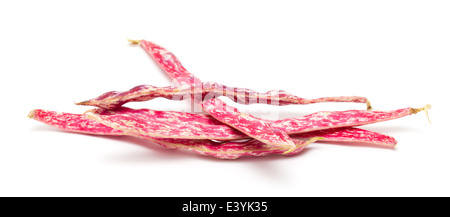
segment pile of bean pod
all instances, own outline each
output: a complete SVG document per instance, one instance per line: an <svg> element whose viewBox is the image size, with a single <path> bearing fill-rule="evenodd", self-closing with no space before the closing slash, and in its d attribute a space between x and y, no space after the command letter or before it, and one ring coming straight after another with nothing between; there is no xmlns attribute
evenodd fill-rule
<svg viewBox="0 0 450 217"><path fill-rule="evenodd" d="M113 91L105 93L98 97L75 104L98 107L89 110L82 114L72 114L36 109L30 112L29 117L54 127L73 132L101 135L120 136L124 135L138 137L170 149L183 149L223 159L236 159L242 156L262 156L271 154L290 155L299 153L308 145L316 141L368 143L394 148L397 143L393 137L355 127L399 118L430 109L430 105L420 108L406 108L390 111L372 111L370 102L364 97L354 96L327 97L315 99L306 99L278 90L261 93L245 88L235 88L212 82L203 82L185 69L175 55L164 48L152 42L143 40L129 40L134 44L139 44L168 75L177 86L159 87L148 85L141 85L124 92ZM323 102L344 102L365 103L368 110L328 111L323 111L299 117L279 120L267 120L244 113L220 100L219 96L225 96L240 104L248 104L261 103L280 106L296 104L307 104ZM147 101L160 97L172 100L191 100L202 107L204 114L199 114L171 111L159 111L148 109L133 109L122 106L129 102Z"/></svg>

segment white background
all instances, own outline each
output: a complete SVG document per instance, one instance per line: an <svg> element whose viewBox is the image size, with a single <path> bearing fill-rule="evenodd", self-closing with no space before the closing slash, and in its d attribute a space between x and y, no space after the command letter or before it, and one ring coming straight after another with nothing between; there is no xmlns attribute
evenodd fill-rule
<svg viewBox="0 0 450 217"><path fill-rule="evenodd" d="M450 25L450 3L446 1L388 1L98 1L1 1L0 6L0 55L1 89L0 196L450 196L450 175L449 117ZM384 123L373 124L362 128L394 136L399 142L395 150L339 144L314 143L298 156L247 158L231 161L214 159L188 152L167 150L135 138L115 138L67 133L26 118L29 111L37 108L81 114L87 107L75 106L72 102L89 99L110 90L126 90L140 84L167 86L171 82L142 49L128 45L127 38L150 40L162 45L177 55L186 68L204 81L215 81L232 86L251 88L263 92L274 89L282 89L306 98L345 95L357 95L369 97L375 109L385 110L431 104L431 126L423 113ZM236 106L244 111L263 117L294 117L321 110L364 109L364 105L348 103L325 103L318 105L271 107L266 105ZM129 104L135 108L145 107L162 110L182 110L188 108L188 103L158 99L151 102Z"/></svg>

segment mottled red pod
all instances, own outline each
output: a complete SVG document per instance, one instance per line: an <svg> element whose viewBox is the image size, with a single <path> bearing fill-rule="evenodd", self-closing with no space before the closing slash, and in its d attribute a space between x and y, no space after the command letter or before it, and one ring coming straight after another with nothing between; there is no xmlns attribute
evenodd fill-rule
<svg viewBox="0 0 450 217"><path fill-rule="evenodd" d="M216 83L207 82L200 85L188 85L173 87L157 87L149 85L141 85L124 92L114 91L105 93L96 98L78 103L76 105L85 105L96 106L101 108L112 109L118 108L129 102L138 102L151 100L160 97L172 100L176 100L195 99L196 103L216 97L225 96L240 104L256 104L254 103L282 106L296 104L308 104L326 102L343 102L366 103L368 111L370 108L370 103L365 97L353 96L348 96L328 97L313 99L308 99L299 97L280 90L274 90L264 93L260 93L249 89L241 88L236 88L230 87Z"/></svg>
<svg viewBox="0 0 450 217"><path fill-rule="evenodd" d="M221 92L214 93L219 95L228 97L239 103L247 104L258 103L262 103L276 105L301 104L308 104L322 102L347 102L366 103L368 111L372 109L370 102L364 97L355 96L333 97L326 97L315 99L306 99L292 95L284 91L275 90L260 94L254 91L242 88L232 88L221 85L216 85ZM185 69L173 53L155 43L144 40L128 40L134 44L139 44L167 74L176 84L184 86L185 85L193 85L192 89L196 89L203 92L203 89L206 89L206 92L213 92L207 90L211 87L204 87L214 83L202 83L201 80L196 77ZM200 103L199 99L191 97L199 103ZM138 100L143 98L137 97L134 99Z"/></svg>
<svg viewBox="0 0 450 217"><path fill-rule="evenodd" d="M241 113L236 109L216 99L208 100L219 96L227 96L236 102L245 104L260 103L281 105L294 104L305 104L321 102L358 102L367 104L367 109L371 108L370 104L365 97L331 97L315 99L304 99L287 93L283 91L270 91L266 93L258 93L252 90L237 88L231 88L215 83L203 83L185 69L175 55L158 45L148 41L130 41L134 43L139 43L171 78L179 86L158 88L148 85L139 86L125 92L108 92L97 98L78 104L85 105L94 105L105 109L90 110L90 114L80 115L39 110L33 110L29 116L39 121L61 129L76 132L103 135L126 135L142 138L170 149L183 149L224 159L234 159L244 156L261 156L271 154L295 154L303 150L306 145L318 140L330 141L367 142L385 146L394 147L397 142L392 137L364 130L348 127L363 125L402 117L429 109L429 105L423 108L407 108L384 112L376 112L355 110L338 112L319 112L301 117L275 121L266 120ZM201 103L205 101L203 108L217 119L207 115L192 114L177 112L164 112L145 109L137 110L121 107L124 103L150 100L157 97L162 97L173 100L180 100L186 98L193 99L195 103ZM259 140L249 139L243 142L236 141L236 139L245 139L250 136ZM226 142L215 142L210 139L223 140L234 140Z"/></svg>
<svg viewBox="0 0 450 217"><path fill-rule="evenodd" d="M147 135L131 134L110 127L88 118L83 114L73 114L41 110L37 109L30 112L29 117L41 122L57 128L74 132L101 135L127 135L142 138L167 148L174 149L181 149L190 150L204 155L208 155L224 159L235 159L244 156L261 156L271 154L283 154L286 150L282 148L275 148L268 145L252 139L244 142L233 142L217 143L207 139L200 140L168 139L151 137ZM353 128L343 128L327 131L318 131L316 135L312 132L307 134L293 135L296 146L295 150L288 154L295 154L300 152L309 143L319 140L341 142L339 141L363 142L389 146L395 145L395 140L391 137L374 132ZM101 115L111 115L111 111L98 109L100 110L91 111Z"/></svg>
<svg viewBox="0 0 450 217"><path fill-rule="evenodd" d="M84 115L64 113L40 110L33 110L29 115L29 117L52 126L69 131L83 133L101 135L127 135L134 136L145 139L170 149L181 149L190 150L204 155L208 155L223 159L235 159L244 156L262 156L272 154L280 154L284 152L282 148L278 148L273 149L269 146L263 143L254 140L250 140L245 142L237 142L217 143L210 140L194 140L172 139L164 139L151 137L147 135L142 135L130 133L126 133L107 126L88 118ZM321 138L301 138L296 140L296 147L292 154L300 152L308 144L309 144Z"/></svg>
<svg viewBox="0 0 450 217"><path fill-rule="evenodd" d="M249 114L242 113L237 109L228 105L219 99L212 99L202 104L203 110L218 120L232 127L253 138L271 145L278 145L284 141L289 141L287 133L291 134L307 132L340 127L356 126L360 125L373 123L402 117L419 111L416 109L402 109L390 112L364 111L358 110L339 112L319 112L299 118L295 118L276 121L263 120L263 119L254 117ZM362 131L360 133L366 133Z"/></svg>
<svg viewBox="0 0 450 217"><path fill-rule="evenodd" d="M313 137L319 137L324 138L320 141L329 142L337 141L341 142L364 143L369 143L371 144L393 148L396 146L397 142L393 137L381 134L371 131L350 127L344 128L338 128L325 130L315 131L304 133L289 135L293 138L299 139L302 138L307 139Z"/></svg>
<svg viewBox="0 0 450 217"><path fill-rule="evenodd" d="M60 129L73 132L93 134L100 135L123 135L123 131L117 130L113 128L104 125L91 119L84 115L67 113L35 109L29 113L28 117L38 121Z"/></svg>
<svg viewBox="0 0 450 217"><path fill-rule="evenodd" d="M179 112L161 111L156 111L148 109L142 109L136 110L123 107L112 111L112 115L87 114L92 118L106 125L123 131L134 132L155 137L164 138L172 138L189 139L204 138L218 140L233 140L247 138L248 136L230 126L226 125L212 117L208 115ZM261 122L265 122L273 128L291 134L301 133L334 128L365 125L399 118L416 113L422 109L406 108L392 111L375 111L355 110L345 111L319 112L301 117L274 121L261 119ZM204 110L212 113L216 105L212 105ZM234 120L223 120L231 122ZM229 105L221 105L227 107ZM227 111L222 108L221 110Z"/></svg>
<svg viewBox="0 0 450 217"><path fill-rule="evenodd" d="M152 42L143 40L138 41L134 40L130 40L130 42L135 43L139 43L141 46L156 62L169 76L176 84L183 85L198 84L202 82L192 74L188 72L174 54L170 52L164 48Z"/></svg>
<svg viewBox="0 0 450 217"><path fill-rule="evenodd" d="M397 144L396 140L392 137L382 134L371 131L350 127L344 127L340 128L336 128L325 130L314 131L310 132L295 134L291 134L290 137L296 139L306 139L315 137L319 137L323 138L323 141L357 142L364 142L384 146L393 147ZM91 112L96 114L105 116L106 115L129 114L138 114L142 112L145 114L146 110L144 109L136 110L124 107L116 110L98 109L91 110ZM205 120L201 121L202 114L198 119L194 118L193 120L195 126L195 120L199 120L199 122L204 123L208 123ZM166 118L176 119L176 117L170 115L170 111L166 114ZM241 134L242 138L237 136L236 139L248 139L245 134ZM208 139L206 137L202 139Z"/></svg>
<svg viewBox="0 0 450 217"><path fill-rule="evenodd" d="M141 109L137 110L124 107L114 110L101 110L102 114L96 113L87 113L88 117L106 125L125 132L134 133L155 137L164 138L195 139L233 140L247 138L247 136L232 128L222 123L209 115L180 112L157 111L148 109Z"/></svg>
<svg viewBox="0 0 450 217"><path fill-rule="evenodd" d="M332 112L328 111L317 112L315 113L297 118L293 118L275 121L272 123L274 128L284 129L287 133L301 133L326 129L330 129L339 127L358 126L370 124L385 121L396 119L420 112L431 108L431 105L427 105L422 108L404 108L391 111L369 111L359 110L337 111Z"/></svg>

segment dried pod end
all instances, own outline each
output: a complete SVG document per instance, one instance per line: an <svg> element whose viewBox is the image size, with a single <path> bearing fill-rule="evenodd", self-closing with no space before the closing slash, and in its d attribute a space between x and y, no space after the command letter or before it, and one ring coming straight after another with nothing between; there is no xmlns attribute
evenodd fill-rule
<svg viewBox="0 0 450 217"><path fill-rule="evenodd" d="M367 100L366 104L368 112L369 111L371 111L372 110L372 106L370 102L370 101Z"/></svg>
<svg viewBox="0 0 450 217"><path fill-rule="evenodd" d="M75 102L75 105L89 105L89 102L91 101L83 101L81 102L77 102L79 103Z"/></svg>
<svg viewBox="0 0 450 217"><path fill-rule="evenodd" d="M140 44L141 40L136 40L126 39L132 44Z"/></svg>
<svg viewBox="0 0 450 217"><path fill-rule="evenodd" d="M433 107L429 104L427 104L427 105L421 108L411 108L410 111L412 114L415 114L422 111L425 111L425 113L430 124L431 124L431 122L428 114L428 110L432 108Z"/></svg>
<svg viewBox="0 0 450 217"><path fill-rule="evenodd" d="M430 109L431 109L431 105L429 104L424 107L420 108L411 108L410 111L412 114L416 114L417 113L425 110L426 111Z"/></svg>
<svg viewBox="0 0 450 217"><path fill-rule="evenodd" d="M37 110L33 110L29 112L28 117L28 118L33 119L35 115L35 111Z"/></svg>

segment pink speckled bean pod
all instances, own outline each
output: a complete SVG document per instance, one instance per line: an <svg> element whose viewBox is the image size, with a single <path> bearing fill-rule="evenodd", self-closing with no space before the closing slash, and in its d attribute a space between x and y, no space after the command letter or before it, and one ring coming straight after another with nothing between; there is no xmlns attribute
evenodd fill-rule
<svg viewBox="0 0 450 217"><path fill-rule="evenodd" d="M29 117L46 124L61 129L74 132L98 135L114 135L112 136L126 135L138 137L171 149L181 149L190 150L204 155L208 155L223 159L235 159L244 156L262 156L272 154L282 154L286 151L281 148L275 148L267 145L256 140L249 140L245 142L235 142L217 143L210 140L198 140L168 139L151 137L147 135L130 134L107 126L88 118L82 114L75 114L56 112L37 109L30 112ZM296 148L290 155L298 153L307 145L320 139L324 141L364 142L393 147L397 142L391 137L377 133L360 129L352 128L341 128L327 131L317 131L317 135L312 133L297 135L293 136L293 140L296 144ZM110 111L102 110L94 110L92 111L99 114L110 115Z"/></svg>
<svg viewBox="0 0 450 217"><path fill-rule="evenodd" d="M138 102L151 100L160 97L172 100L181 100L194 98L197 103L214 97L225 96L240 104L253 104L257 103L281 106L296 104L308 104L324 102L343 102L366 103L368 111L371 109L370 103L365 97L353 96L348 96L328 97L313 99L307 99L296 96L280 90L274 90L264 93L260 93L249 89L228 87L217 83L208 82L190 86L188 85L173 87L157 87L149 85L141 85L124 92L114 91L105 93L96 98L81 102L75 104L80 105L86 105L109 109L115 109L129 102Z"/></svg>
<svg viewBox="0 0 450 217"><path fill-rule="evenodd" d="M201 80L196 78L193 74L189 73L181 64L174 54L154 43L143 40L140 43L141 45L150 55L163 69L171 77L174 82L181 85L185 85L196 84L192 89L196 90L200 86L202 90L204 85L200 85ZM264 126L265 131L261 137L256 137L261 141L269 145L277 147L289 147L290 152L294 150L296 146L289 136L283 131L278 130L270 128L270 126ZM191 98L195 103L200 103L204 100L203 93L201 100L195 97L196 94L191 94ZM243 97L237 97L237 91L233 91L231 96L237 101L241 98L245 98L245 92ZM230 95L223 91L228 88L221 88L220 92L221 94ZM142 125L139 125L144 128L146 128ZM208 96L211 97L216 97L214 96ZM133 122L132 124L137 122Z"/></svg>
<svg viewBox="0 0 450 217"><path fill-rule="evenodd" d="M123 131L108 127L98 122L94 121L83 114L75 114L59 112L45 110L39 109L35 109L29 113L28 117L53 127L72 132L92 134L99 135L106 135L117 136L124 135Z"/></svg>
<svg viewBox="0 0 450 217"><path fill-rule="evenodd" d="M301 133L325 129L331 129L339 127L355 126L393 119L405 116L414 112L414 109L405 109L392 112L377 112L356 110L340 112L319 112L299 118L295 118L276 121L270 121L255 117L249 114L242 113L236 108L229 106L218 98L214 98L202 103L203 110L218 120L236 129L252 138L270 145L279 146L288 142L292 142L289 138L288 134ZM292 145L292 149L286 152L290 152L296 146Z"/></svg>
<svg viewBox="0 0 450 217"><path fill-rule="evenodd" d="M229 106L219 99L215 98L202 103L202 107L204 111L211 115L216 119L231 126L248 135L256 139L258 139L265 130L264 128L268 126L290 134L302 133L320 130L337 128L341 127L358 126L400 118L431 108L430 104L420 109L412 108L407 108L390 111L371 111L357 110L325 112L318 112L298 118L293 118L274 121L266 120L242 113L234 107Z"/></svg>
<svg viewBox="0 0 450 217"><path fill-rule="evenodd" d="M424 111L428 118L428 111L431 107L431 105L426 105L425 107L419 108L405 108L389 111L367 111L359 110L337 111L324 111L315 113L297 118L293 118L282 120L277 120L272 123L274 128L284 129L287 133L302 133L326 129L330 129L339 127L360 126L397 119Z"/></svg>
<svg viewBox="0 0 450 217"><path fill-rule="evenodd" d="M114 110L98 109L86 113L87 117L91 118L103 124L125 132L147 135L152 137L165 138L192 139L234 140L248 138L246 135L241 133L237 130L222 123L209 115L203 114L195 114L183 112L158 111L147 109L134 109L123 107Z"/></svg>
<svg viewBox="0 0 450 217"><path fill-rule="evenodd" d="M197 139L232 140L247 138L246 135L208 115L198 114L193 114L181 112L155 111L148 109L143 109L135 110L123 107L118 109L110 111L111 115L88 114L88 116L106 125L122 131L136 132L154 137L167 138ZM259 119L269 123L272 128L281 130L289 134L293 134L342 127L357 126L394 119L417 113L423 109L404 108L392 111L371 111L359 110L324 112L319 112L301 117L274 121ZM214 103L204 104L204 110L208 112L214 112L216 116L222 119L219 114L228 111L224 109L215 111L216 107ZM231 122L234 120L225 120ZM221 105L226 107L228 105Z"/></svg>
<svg viewBox="0 0 450 217"><path fill-rule="evenodd" d="M174 54L170 52L164 48L152 42L143 40L128 40L135 44L139 44L155 61L168 75L176 84L181 85L192 85L199 84L202 82L192 74L188 72Z"/></svg>
<svg viewBox="0 0 450 217"><path fill-rule="evenodd" d="M307 139L315 137L319 137L323 138L323 141L358 142L363 142L370 143L382 146L393 147L397 144L396 140L392 137L374 132L356 128L348 127L338 128L326 130L312 131L314 132L295 134L291 134L290 137L296 139ZM136 110L124 107L115 110L99 109L94 109L89 111L89 112L104 116L122 114L141 114L141 117L146 117L149 112L156 114L155 116L168 118L172 120L184 115L183 113L179 114L176 111L174 115L172 112L152 111L145 109ZM210 120L208 115L194 115L187 113L184 114L193 119L189 121L189 125L208 124ZM236 140L239 139L247 139L250 138L236 130L235 129L232 133ZM213 120L214 125L207 126L207 128L216 128L217 121ZM208 139L210 138L204 137L200 139ZM183 119L183 121L187 121L187 119ZM224 123L223 126L228 127Z"/></svg>

